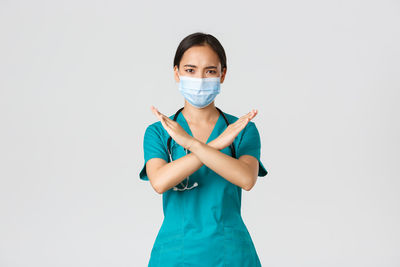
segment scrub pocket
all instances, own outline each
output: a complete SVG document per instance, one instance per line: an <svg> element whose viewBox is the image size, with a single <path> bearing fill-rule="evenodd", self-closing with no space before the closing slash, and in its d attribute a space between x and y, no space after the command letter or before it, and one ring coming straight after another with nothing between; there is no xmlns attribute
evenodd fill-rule
<svg viewBox="0 0 400 267"><path fill-rule="evenodd" d="M256 257L255 250L251 238L247 232L243 230L228 226L224 226L224 266L236 267L257 267L256 261Z"/></svg>

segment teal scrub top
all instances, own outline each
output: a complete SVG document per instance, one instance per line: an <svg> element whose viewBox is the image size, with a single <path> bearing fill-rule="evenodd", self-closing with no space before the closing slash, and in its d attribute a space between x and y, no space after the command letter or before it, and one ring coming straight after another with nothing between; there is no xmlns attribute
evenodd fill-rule
<svg viewBox="0 0 400 267"><path fill-rule="evenodd" d="M261 266L256 250L246 226L241 217L241 200L242 188L230 182L203 164L199 169L190 176L189 187L196 181L199 185L190 190L176 191L172 188L162 194L164 219L155 240L150 256L148 266L152 267L159 266L233 266L248 267ZM146 128L143 145L144 153L144 164L140 174L140 179L148 181L145 165L150 158L160 158L170 163L167 147L168 133L163 127L159 120ZM260 150L261 146L259 133L254 122L249 121L245 128L240 132L233 142L236 152L236 159L245 154L253 156L259 161L259 169L258 176L264 176L268 173L260 160ZM211 142L228 127L221 113L206 143ZM171 139L172 160L176 160L186 155L185 149ZM193 136L185 118L180 112L176 120L189 135ZM223 112L230 124L234 123L239 118L230 114ZM232 157L229 146L219 151ZM168 118L173 119L175 113Z"/></svg>

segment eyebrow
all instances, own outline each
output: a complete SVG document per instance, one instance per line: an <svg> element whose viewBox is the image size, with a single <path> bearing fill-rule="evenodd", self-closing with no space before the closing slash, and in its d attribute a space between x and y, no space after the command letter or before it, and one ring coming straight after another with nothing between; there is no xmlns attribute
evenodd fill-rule
<svg viewBox="0 0 400 267"><path fill-rule="evenodd" d="M197 66L196 65L186 64L185 63L184 67L188 67L197 68ZM217 69L217 66L208 66L206 67L204 68L206 69Z"/></svg>

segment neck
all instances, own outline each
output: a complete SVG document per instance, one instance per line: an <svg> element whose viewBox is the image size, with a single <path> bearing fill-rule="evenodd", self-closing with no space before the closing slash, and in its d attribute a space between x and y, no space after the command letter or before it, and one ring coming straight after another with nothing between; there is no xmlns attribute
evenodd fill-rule
<svg viewBox="0 0 400 267"><path fill-rule="evenodd" d="M185 100L185 103L184 108L181 112L186 117L184 118L190 122L196 123L203 122L212 122L214 121L216 116L219 116L219 112L216 108L214 102L214 101L206 107L202 108L197 108L193 106Z"/></svg>

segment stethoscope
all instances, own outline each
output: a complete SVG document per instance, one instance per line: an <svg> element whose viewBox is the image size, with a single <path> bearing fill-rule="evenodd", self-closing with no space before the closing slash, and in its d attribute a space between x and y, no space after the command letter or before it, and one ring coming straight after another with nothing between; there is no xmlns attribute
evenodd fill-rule
<svg viewBox="0 0 400 267"><path fill-rule="evenodd" d="M185 179L186 181L186 185L183 184L183 181L179 184L183 186L183 188L179 188L176 186L173 187L173 190L176 191L181 191L193 189L193 188L198 186L198 184L196 181L192 186L188 187L189 183L189 177L191 176L187 176ZM170 142L171 144L172 137L170 136L167 142L167 146L170 162L173 162L171 148ZM234 147L233 143L231 143L230 146L232 157L236 158L235 148ZM223 112L217 107L216 108L220 113L223 117L228 127L229 123ZM175 114L173 120L176 121L177 117L184 107L181 107ZM185 148L186 155L188 154L188 150Z"/></svg>

